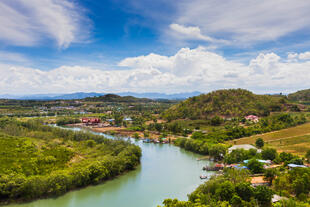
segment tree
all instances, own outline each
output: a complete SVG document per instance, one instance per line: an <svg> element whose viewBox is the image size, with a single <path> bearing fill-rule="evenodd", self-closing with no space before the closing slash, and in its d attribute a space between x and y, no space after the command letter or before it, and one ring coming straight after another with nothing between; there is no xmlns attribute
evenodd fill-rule
<svg viewBox="0 0 310 207"><path fill-rule="evenodd" d="M308 150L305 157L306 157L306 158L309 164L310 162L310 150Z"/></svg>
<svg viewBox="0 0 310 207"><path fill-rule="evenodd" d="M271 201L271 199L273 194L272 190L269 187L265 186L257 186L255 189L255 197L258 201L261 204L265 205L270 203Z"/></svg>
<svg viewBox="0 0 310 207"><path fill-rule="evenodd" d="M192 135L191 138L194 139L203 139L205 136L203 132L199 131L195 131Z"/></svg>
<svg viewBox="0 0 310 207"><path fill-rule="evenodd" d="M223 158L226 153L227 147L225 145L221 144L214 144L216 145L212 145L209 150L209 154L212 158L213 156L215 160L219 160Z"/></svg>
<svg viewBox="0 0 310 207"><path fill-rule="evenodd" d="M275 149L271 148L267 148L263 150L262 151L262 158L266 160L274 160L277 156L277 151Z"/></svg>
<svg viewBox="0 0 310 207"><path fill-rule="evenodd" d="M135 139L139 139L140 137L139 133L135 132L134 135L133 135Z"/></svg>
<svg viewBox="0 0 310 207"><path fill-rule="evenodd" d="M264 140L261 138L257 138L259 139L256 139L255 145L259 148L262 148L264 145Z"/></svg>
<svg viewBox="0 0 310 207"><path fill-rule="evenodd" d="M264 171L263 164L259 162L259 161L255 159L251 159L247 164L247 166L251 172L255 174L258 173L262 173Z"/></svg>
<svg viewBox="0 0 310 207"><path fill-rule="evenodd" d="M149 138L149 134L150 135L148 131L144 131L143 136L144 134L144 138Z"/></svg>
<svg viewBox="0 0 310 207"><path fill-rule="evenodd" d="M289 161L293 159L294 157L294 155L290 153L283 152L282 151L279 155L280 160L283 162Z"/></svg>
<svg viewBox="0 0 310 207"><path fill-rule="evenodd" d="M117 126L121 126L123 122L123 116L119 113L115 113L114 115L115 125Z"/></svg>
<svg viewBox="0 0 310 207"><path fill-rule="evenodd" d="M211 120L210 122L212 126L217 126L222 125L220 124L224 121L223 120L222 118L218 116L214 116Z"/></svg>
<svg viewBox="0 0 310 207"><path fill-rule="evenodd" d="M230 201L232 198L235 192L235 191L234 187L232 183L228 181L226 181L222 183L218 189L216 189L216 194L219 198L220 200L225 201Z"/></svg>
<svg viewBox="0 0 310 207"><path fill-rule="evenodd" d="M249 182L241 182L243 183L238 183L235 188L236 192L242 199L242 200L249 201L250 201L250 200L254 193L254 189L253 188L250 184Z"/></svg>
<svg viewBox="0 0 310 207"><path fill-rule="evenodd" d="M295 158L289 161L290 164L303 165L303 160L297 157L298 158Z"/></svg>
<svg viewBox="0 0 310 207"><path fill-rule="evenodd" d="M278 173L277 169L273 168L265 170L264 176L264 180L268 181L271 186L272 182L278 174Z"/></svg>
<svg viewBox="0 0 310 207"><path fill-rule="evenodd" d="M161 132L162 128L163 128L162 124L158 123L154 123L156 124L154 125L156 130L159 132Z"/></svg>

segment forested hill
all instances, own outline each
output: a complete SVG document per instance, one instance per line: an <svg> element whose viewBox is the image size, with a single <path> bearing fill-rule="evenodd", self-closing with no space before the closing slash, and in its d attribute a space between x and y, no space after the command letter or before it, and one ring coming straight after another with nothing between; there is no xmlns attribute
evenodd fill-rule
<svg viewBox="0 0 310 207"><path fill-rule="evenodd" d="M173 106L169 109L163 113L163 117L169 120L182 119L203 119L208 118L214 116L237 117L251 114L256 115L262 116L267 115L272 111L282 111L285 107L285 99L277 97L273 97L268 95L256 95L249 91L242 89L230 89L228 90L218 90L207 94L203 94L198 96L192 97L178 104Z"/></svg>
<svg viewBox="0 0 310 207"><path fill-rule="evenodd" d="M83 99L86 101L98 102L96 101L105 102L125 102L129 103L136 102L152 102L153 100L145 98L138 98L131 96L121 96L113 94L105 94L107 95L96 97L90 97Z"/></svg>
<svg viewBox="0 0 310 207"><path fill-rule="evenodd" d="M307 90L301 90L294 93L292 93L288 95L288 99L291 101L310 101L310 89L305 89Z"/></svg>

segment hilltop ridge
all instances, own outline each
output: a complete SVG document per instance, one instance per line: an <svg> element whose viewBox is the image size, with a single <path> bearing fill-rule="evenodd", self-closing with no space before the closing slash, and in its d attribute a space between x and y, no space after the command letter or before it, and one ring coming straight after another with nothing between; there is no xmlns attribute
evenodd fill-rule
<svg viewBox="0 0 310 207"><path fill-rule="evenodd" d="M192 97L178 104L173 106L169 109L163 113L163 117L169 120L180 119L205 119L209 117L215 116L232 117L237 117L252 114L260 116L265 116L274 111L280 111L286 109L285 103L285 99L279 97L275 97L268 95L257 95L247 90L243 89L226 89L224 90L219 90L211 92L207 94L202 94L198 96Z"/></svg>

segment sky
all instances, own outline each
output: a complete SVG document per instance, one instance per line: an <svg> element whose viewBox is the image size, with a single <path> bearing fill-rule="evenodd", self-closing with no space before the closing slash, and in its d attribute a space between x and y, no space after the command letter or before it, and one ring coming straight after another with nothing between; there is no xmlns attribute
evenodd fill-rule
<svg viewBox="0 0 310 207"><path fill-rule="evenodd" d="M0 94L9 94L13 95L58 93L91 92L113 93L120 92L150 92L175 93L197 91L206 93L213 90L229 88L243 88L258 93L287 93L310 88L310 0L225 0L221 1L213 0L105 0L101 1L93 0L0 0Z"/></svg>

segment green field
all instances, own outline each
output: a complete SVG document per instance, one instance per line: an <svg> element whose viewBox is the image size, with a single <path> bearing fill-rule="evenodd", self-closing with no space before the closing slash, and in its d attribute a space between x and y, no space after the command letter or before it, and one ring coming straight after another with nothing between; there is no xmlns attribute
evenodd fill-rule
<svg viewBox="0 0 310 207"><path fill-rule="evenodd" d="M234 144L254 144L257 138L261 137L262 138L263 138L267 145L275 148L280 152L284 151L286 152L290 152L296 154L303 155L307 152L306 151L310 149L310 123L308 123L301 125L281 130L253 136L249 137L242 138L230 141L227 143Z"/></svg>

